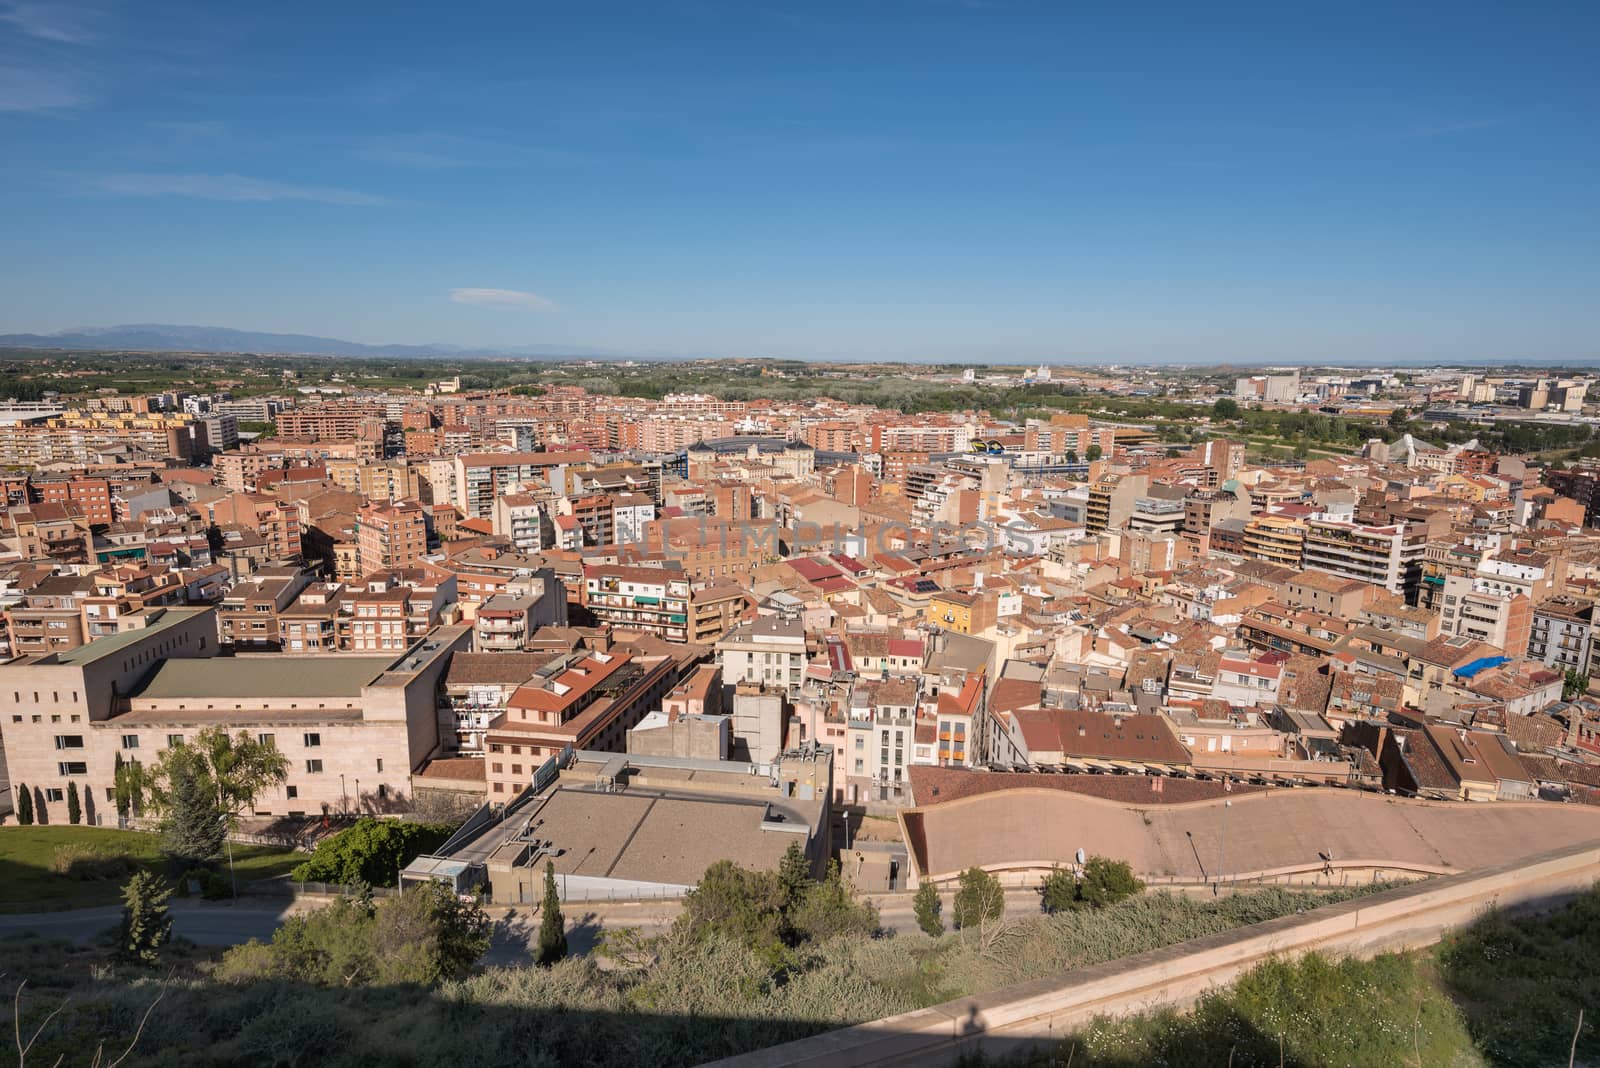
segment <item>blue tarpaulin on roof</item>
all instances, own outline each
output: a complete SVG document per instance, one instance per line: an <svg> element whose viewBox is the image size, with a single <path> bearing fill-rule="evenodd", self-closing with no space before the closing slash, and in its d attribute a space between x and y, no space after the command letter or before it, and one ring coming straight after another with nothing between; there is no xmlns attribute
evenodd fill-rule
<svg viewBox="0 0 1600 1068"><path fill-rule="evenodd" d="M1484 670L1502 665L1511 659L1504 656L1481 657L1454 670L1453 674L1458 677L1469 678Z"/></svg>

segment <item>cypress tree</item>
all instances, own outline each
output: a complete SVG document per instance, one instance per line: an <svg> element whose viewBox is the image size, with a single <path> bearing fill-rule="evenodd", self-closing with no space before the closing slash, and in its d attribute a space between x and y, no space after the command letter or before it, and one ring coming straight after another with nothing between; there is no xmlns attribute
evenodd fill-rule
<svg viewBox="0 0 1600 1068"><path fill-rule="evenodd" d="M19 825L28 826L34 824L34 812L32 798L30 791L24 784L18 784L15 789L16 812Z"/></svg>
<svg viewBox="0 0 1600 1068"><path fill-rule="evenodd" d="M80 825L82 818L82 806L77 785L75 781L69 783L67 798L68 819L71 825Z"/></svg>
<svg viewBox="0 0 1600 1068"><path fill-rule="evenodd" d="M541 907L542 916L537 945L537 963L541 966L549 966L564 958L568 950L560 899L554 877L553 862L547 860L543 901Z"/></svg>
<svg viewBox="0 0 1600 1068"><path fill-rule="evenodd" d="M913 899L914 914L920 929L930 936L937 937L943 934L945 929L941 916L942 905L937 886L930 880L924 880L919 887Z"/></svg>

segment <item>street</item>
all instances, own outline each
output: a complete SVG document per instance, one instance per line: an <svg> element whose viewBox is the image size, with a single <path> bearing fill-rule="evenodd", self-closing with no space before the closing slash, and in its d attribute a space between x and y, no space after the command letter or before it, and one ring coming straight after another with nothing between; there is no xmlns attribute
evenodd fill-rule
<svg viewBox="0 0 1600 1068"><path fill-rule="evenodd" d="M228 947L255 938L266 942L287 916L317 908L316 900L274 903L261 898L246 898L236 905L183 901L170 904L175 935L201 945ZM591 953L607 929L636 928L647 936L665 932L682 909L677 901L566 903L563 907L568 929L569 950L575 954ZM117 905L96 908L46 913L0 915L0 938L31 934L86 943L119 924L122 910ZM486 910L494 925L491 945L483 962L495 965L526 964L536 943L539 923L538 909L523 907L492 907ZM883 929L907 934L917 929L910 894L867 895L879 908ZM1038 896L1032 891L1007 892L1007 913L1014 919L1038 913Z"/></svg>

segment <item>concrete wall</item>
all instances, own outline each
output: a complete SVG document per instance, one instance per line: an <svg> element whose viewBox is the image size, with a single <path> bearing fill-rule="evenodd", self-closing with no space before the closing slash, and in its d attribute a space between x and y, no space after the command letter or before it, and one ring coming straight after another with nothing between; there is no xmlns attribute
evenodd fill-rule
<svg viewBox="0 0 1600 1068"><path fill-rule="evenodd" d="M955 1064L965 1054L1008 1055L1038 1044L1054 1043L1099 1015L1118 1015L1164 1007L1185 1008L1209 990L1229 983L1267 959L1316 951L1339 955L1367 956L1430 945L1450 930L1469 924L1490 908L1550 908L1592 887L1600 876L1600 842L1539 855L1493 868L1441 878L1237 930L839 1030L714 1063L725 1068L794 1065L839 1068L871 1066Z"/></svg>

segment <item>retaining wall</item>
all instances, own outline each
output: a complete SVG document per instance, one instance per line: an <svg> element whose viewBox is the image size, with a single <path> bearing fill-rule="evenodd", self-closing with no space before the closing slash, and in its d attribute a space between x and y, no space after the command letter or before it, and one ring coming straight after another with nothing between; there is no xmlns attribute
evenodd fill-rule
<svg viewBox="0 0 1600 1068"><path fill-rule="evenodd" d="M1211 988L1226 985L1265 959L1314 951L1359 956L1426 946L1496 907L1527 910L1555 907L1600 881L1600 842L1535 855L1513 863L1435 879L1265 923L835 1031L716 1062L718 1068L765 1068L782 1065L846 1068L909 1065L952 1065L968 1051L1003 1056L1033 1045L1055 1042L1097 1016L1126 1014L1161 1007L1187 1007Z"/></svg>

